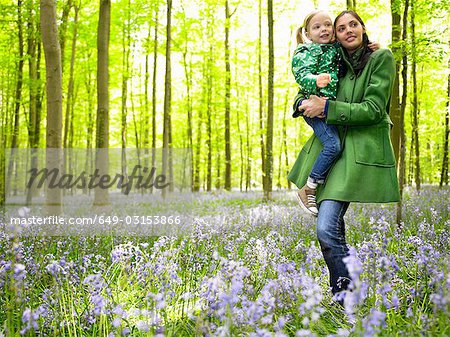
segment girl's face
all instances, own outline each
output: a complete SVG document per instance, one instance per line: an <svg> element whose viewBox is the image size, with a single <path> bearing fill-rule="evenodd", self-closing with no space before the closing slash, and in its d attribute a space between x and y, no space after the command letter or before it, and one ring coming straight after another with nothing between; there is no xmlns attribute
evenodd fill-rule
<svg viewBox="0 0 450 337"><path fill-rule="evenodd" d="M310 20L308 24L306 34L305 34L307 38L316 43L323 44L331 43L333 38L333 28L332 21L329 15L323 12L319 12L319 13L313 16Z"/></svg>
<svg viewBox="0 0 450 337"><path fill-rule="evenodd" d="M351 53L355 51L362 45L363 39L363 34L365 31L365 29L359 21L351 14L348 13L341 16L336 22L336 35L337 39L348 52Z"/></svg>

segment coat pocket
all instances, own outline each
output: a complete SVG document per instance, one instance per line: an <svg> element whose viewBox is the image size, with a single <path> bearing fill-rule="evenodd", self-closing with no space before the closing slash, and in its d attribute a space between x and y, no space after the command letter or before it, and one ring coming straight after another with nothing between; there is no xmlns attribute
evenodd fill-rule
<svg viewBox="0 0 450 337"><path fill-rule="evenodd" d="M350 129L351 133L350 137L352 138L354 151L355 162L359 164L384 167L391 167L395 166L395 159L392 146L390 140L390 131L389 124L383 124L385 123L371 126L354 127Z"/></svg>

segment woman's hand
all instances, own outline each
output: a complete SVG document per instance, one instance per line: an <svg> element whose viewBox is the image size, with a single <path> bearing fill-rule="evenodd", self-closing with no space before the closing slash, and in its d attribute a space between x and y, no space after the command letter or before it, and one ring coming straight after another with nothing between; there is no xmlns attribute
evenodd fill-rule
<svg viewBox="0 0 450 337"><path fill-rule="evenodd" d="M309 99L303 100L301 105L298 108L299 111L303 110L303 116L311 118L316 117L323 118L325 117L324 112L325 107L326 103L326 98L313 95L310 95Z"/></svg>
<svg viewBox="0 0 450 337"><path fill-rule="evenodd" d="M376 51L376 50L380 49L380 43L378 42L370 42L368 45L368 46L372 51Z"/></svg>

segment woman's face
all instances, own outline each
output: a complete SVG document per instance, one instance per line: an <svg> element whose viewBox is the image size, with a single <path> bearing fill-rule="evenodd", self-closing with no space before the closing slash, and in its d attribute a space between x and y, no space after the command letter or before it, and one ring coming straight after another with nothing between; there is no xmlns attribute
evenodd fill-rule
<svg viewBox="0 0 450 337"><path fill-rule="evenodd" d="M346 50L350 53L355 51L362 45L363 39L363 34L365 31L364 27L361 24L353 15L347 13L342 16L337 20L336 25L336 36L338 40Z"/></svg>

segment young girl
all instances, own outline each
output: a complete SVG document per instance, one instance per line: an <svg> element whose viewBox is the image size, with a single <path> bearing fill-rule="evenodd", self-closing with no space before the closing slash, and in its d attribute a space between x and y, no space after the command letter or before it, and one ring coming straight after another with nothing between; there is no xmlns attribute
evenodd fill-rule
<svg viewBox="0 0 450 337"><path fill-rule="evenodd" d="M297 82L300 86L300 91L307 99L311 95L316 95L325 99L336 100L340 56L339 51L339 44L334 42L334 35L333 24L330 16L326 11L316 10L307 15L302 26L297 33L297 41L298 45L294 53L292 64L292 71ZM327 174L335 160L341 152L341 144L337 126L325 123L324 115L313 118L303 116L305 120L312 128L316 136L322 144L323 148L316 160L306 183L297 193L297 197L302 208L307 212L316 216L318 212L316 201L316 189L319 184L323 184ZM305 31L305 35L312 43L303 44L303 28ZM370 48L374 50L379 48L377 44L371 44ZM297 117L302 113L294 113L293 117Z"/></svg>

